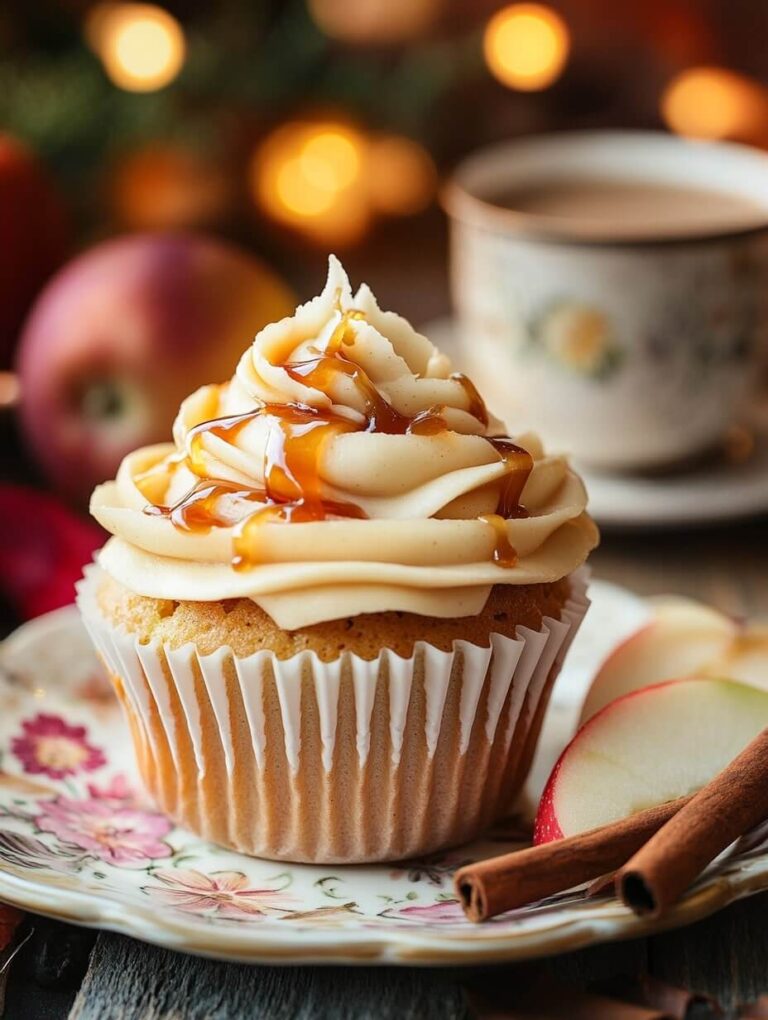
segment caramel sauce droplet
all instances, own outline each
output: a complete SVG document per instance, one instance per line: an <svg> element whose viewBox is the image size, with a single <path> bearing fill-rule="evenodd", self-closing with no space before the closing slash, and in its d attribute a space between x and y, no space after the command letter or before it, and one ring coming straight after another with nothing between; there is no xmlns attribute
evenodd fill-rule
<svg viewBox="0 0 768 1020"><path fill-rule="evenodd" d="M493 561L502 567L509 568L516 566L518 559L517 552L511 544L508 536L505 518L498 514L481 515L478 519L489 525L493 529L495 541L493 556Z"/></svg>
<svg viewBox="0 0 768 1020"><path fill-rule="evenodd" d="M485 427L487 427L489 420L488 412L485 403L479 393L474 384L468 377L461 373L453 373L450 378L460 384L466 396L468 405L467 409L468 413L479 421Z"/></svg>
<svg viewBox="0 0 768 1020"><path fill-rule="evenodd" d="M509 469L499 496L496 513L506 519L516 519L528 517L528 512L521 502L522 492L533 468L533 457L529 452L520 447L507 437L494 437L487 440L494 448Z"/></svg>

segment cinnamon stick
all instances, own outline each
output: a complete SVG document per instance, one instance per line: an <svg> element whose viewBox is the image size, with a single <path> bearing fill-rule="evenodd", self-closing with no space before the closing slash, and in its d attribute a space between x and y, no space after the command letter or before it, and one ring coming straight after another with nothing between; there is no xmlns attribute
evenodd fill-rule
<svg viewBox="0 0 768 1020"><path fill-rule="evenodd" d="M640 915L658 917L673 905L710 862L736 839L768 817L768 728L759 734L727 767L690 799L619 871L616 878L616 891L624 903Z"/></svg>
<svg viewBox="0 0 768 1020"><path fill-rule="evenodd" d="M618 822L566 838L468 865L458 870L454 877L454 888L467 917L472 921L478 922L604 875L623 865L630 856L686 804L689 798L682 798L638 813Z"/></svg>

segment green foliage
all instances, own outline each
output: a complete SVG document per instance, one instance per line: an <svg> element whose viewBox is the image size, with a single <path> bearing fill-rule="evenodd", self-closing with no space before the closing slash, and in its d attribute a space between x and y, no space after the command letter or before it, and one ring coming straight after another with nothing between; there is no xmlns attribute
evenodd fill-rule
<svg viewBox="0 0 768 1020"><path fill-rule="evenodd" d="M130 93L113 86L85 42L79 20L49 18L15 11L13 18L24 21L17 44L0 59L0 126L32 144L64 178L79 188L113 153L151 139L174 140L217 148L230 139L233 123L246 125L242 130L257 131L259 126L316 106L348 111L370 125L411 134L430 145L436 104L457 82L481 68L478 38L432 41L383 52L341 46L327 39L314 25L302 0L275 3L240 0L202 6L196 18L185 24L189 50L183 72L171 86L153 93Z"/></svg>

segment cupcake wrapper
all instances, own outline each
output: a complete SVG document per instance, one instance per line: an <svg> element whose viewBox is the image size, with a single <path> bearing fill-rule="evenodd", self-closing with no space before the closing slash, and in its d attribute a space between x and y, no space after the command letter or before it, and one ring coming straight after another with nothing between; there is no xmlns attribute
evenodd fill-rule
<svg viewBox="0 0 768 1020"><path fill-rule="evenodd" d="M539 631L518 627L515 639L493 633L488 649L458 640L447 653L422 640L407 659L386 649L372 662L347 652L331 663L308 651L284 660L265 650L240 658L228 646L204 656L191 643L174 650L158 641L144 644L102 618L94 596L100 571L94 564L78 587L78 603L86 626L111 675L128 720L143 781L160 807L178 822L214 842L266 858L329 863L398 859L466 841L511 808L528 772L552 684L588 606L585 567L570 576L571 594L558 620L545 618Z"/></svg>

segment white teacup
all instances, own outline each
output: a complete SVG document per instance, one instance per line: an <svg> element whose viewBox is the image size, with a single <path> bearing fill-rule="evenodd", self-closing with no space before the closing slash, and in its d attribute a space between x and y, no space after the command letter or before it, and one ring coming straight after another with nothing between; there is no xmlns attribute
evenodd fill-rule
<svg viewBox="0 0 768 1020"><path fill-rule="evenodd" d="M653 132L592 132L539 137L502 144L474 155L460 166L444 195L452 226L452 287L459 320L463 359L492 408L514 430L536 428L551 446L570 451L588 464L607 469L638 469L670 463L707 449L743 413L762 361L768 287L768 155L735 144L695 142ZM663 222L601 223L586 214L577 218L543 215L498 202L500 195L562 181L665 185L712 190L743 200L743 208L717 215L667 214Z"/></svg>

